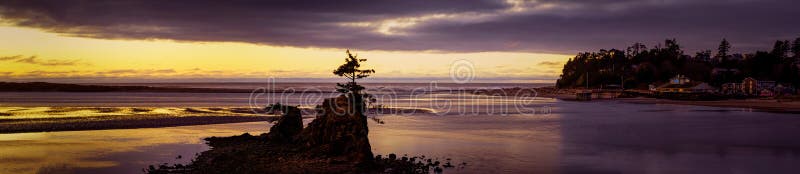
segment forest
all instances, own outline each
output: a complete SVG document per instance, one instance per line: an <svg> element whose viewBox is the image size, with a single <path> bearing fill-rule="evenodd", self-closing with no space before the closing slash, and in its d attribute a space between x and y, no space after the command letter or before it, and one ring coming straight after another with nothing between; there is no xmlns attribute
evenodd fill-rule
<svg viewBox="0 0 800 174"><path fill-rule="evenodd" d="M757 51L753 53L730 53L732 44L723 38L714 54L711 50L700 51L692 55L685 54L678 42L674 39L666 39L663 44L659 44L649 49L645 44L635 43L623 50L613 49L608 50L602 49L597 52L583 52L568 60L563 67L561 76L556 83L557 88L599 88L612 86L626 88L645 89L651 84L665 82L676 75L683 75L694 81L708 82L710 85L719 87L721 84L734 82L739 83L746 77L752 77L758 80L770 80L782 84L796 86L800 85L800 72L798 68L800 64L800 37L791 42L787 40L779 40L775 42L771 51Z"/></svg>

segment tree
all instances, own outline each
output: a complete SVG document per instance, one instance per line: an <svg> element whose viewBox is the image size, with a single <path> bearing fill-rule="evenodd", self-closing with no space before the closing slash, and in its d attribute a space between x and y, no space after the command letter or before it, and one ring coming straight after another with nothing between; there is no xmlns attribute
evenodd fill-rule
<svg viewBox="0 0 800 174"><path fill-rule="evenodd" d="M800 60L800 38L796 38L793 43L791 48L791 52L793 53L794 60L796 61Z"/></svg>
<svg viewBox="0 0 800 174"><path fill-rule="evenodd" d="M787 53L789 52L790 48L789 41L787 40L783 41L779 40L777 40L774 45L772 50L770 53L777 57L782 59L787 57Z"/></svg>
<svg viewBox="0 0 800 174"><path fill-rule="evenodd" d="M348 49L346 52L348 56L345 60L345 64L340 65L340 66L332 72L336 75L347 78L348 82L343 84L337 83L338 88L337 89L338 92L345 93L359 94L364 87L357 84L356 81L358 79L366 78L376 71L372 69L360 69L360 62L364 62L368 59L358 59L356 55L351 54Z"/></svg>
<svg viewBox="0 0 800 174"><path fill-rule="evenodd" d="M627 55L628 59L632 59L634 57L638 56L643 53L647 49L645 45L637 42L627 48L626 53L626 57Z"/></svg>
<svg viewBox="0 0 800 174"><path fill-rule="evenodd" d="M349 111L354 114L363 116L366 118L364 114L365 107L365 103L363 99L365 97L369 98L371 96L361 91L365 88L362 86L357 84L356 80L359 79L366 78L376 71L372 69L360 69L361 65L360 62L365 62L367 59L358 59L356 55L351 54L349 50L346 50L347 58L345 58L345 63L341 65L333 71L333 74L346 78L349 81L345 83L337 83L337 91L342 93L346 95L352 107ZM365 118L363 124L367 125L366 124L366 119Z"/></svg>
<svg viewBox="0 0 800 174"><path fill-rule="evenodd" d="M670 56L674 56L674 58L678 58L678 56L683 55L683 52L680 45L677 43L676 39L672 38L674 39L669 39L665 40L665 44L666 54L667 52Z"/></svg>
<svg viewBox="0 0 800 174"><path fill-rule="evenodd" d="M711 56L711 50L705 50L703 51L697 52L695 56L694 55L694 60L697 61L702 61L706 62L710 60Z"/></svg>
<svg viewBox="0 0 800 174"><path fill-rule="evenodd" d="M729 51L731 47L730 43L725 39L723 38L718 48L718 52L716 56L715 57L719 59L720 62L724 62L730 57L729 52Z"/></svg>

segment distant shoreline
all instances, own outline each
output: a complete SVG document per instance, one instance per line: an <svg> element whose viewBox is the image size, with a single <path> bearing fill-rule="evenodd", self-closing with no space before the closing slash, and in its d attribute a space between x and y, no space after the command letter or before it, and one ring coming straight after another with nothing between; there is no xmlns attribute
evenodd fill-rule
<svg viewBox="0 0 800 174"><path fill-rule="evenodd" d="M332 86L336 83L286 83L264 84L245 86L236 86L236 84L254 84L252 83L235 83L231 86L220 86L213 83L78 83L74 84L66 83L32 82L0 82L0 92L73 92L77 93L84 92L127 92L136 93L143 92L186 93L251 93L255 92L264 93L280 93L304 89L304 87L286 86L281 86L285 84L323 84ZM384 86L411 87L422 88L447 91L460 90L485 89L486 85L492 89L505 88L512 86L543 86L548 85L543 83L469 83L465 84L451 83L364 83L368 85L377 85L376 90L398 90L396 89L384 89ZM337 93L333 87L326 89L321 89L314 86L309 86L311 90L304 90L303 93ZM231 84L229 83L219 83L222 84Z"/></svg>
<svg viewBox="0 0 800 174"><path fill-rule="evenodd" d="M9 82L0 82L0 92L168 92L191 93L250 93L254 90L246 89L231 89L209 88L184 88L162 87L138 86L111 86L95 85L73 84L50 83L44 82L27 82L23 83Z"/></svg>
<svg viewBox="0 0 800 174"><path fill-rule="evenodd" d="M626 103L639 104L668 104L683 105L704 106L715 107L732 108L753 109L757 111L784 113L792 113L796 114L800 113L800 101L782 101L775 99L734 99L710 101L701 101L679 100L662 99L641 97L634 98L593 99L591 102L617 101ZM476 91L475 94L490 95L510 95L527 94L531 96L550 98L566 101L576 101L576 97L574 93L575 89L556 89L553 87L544 87L540 88L529 88L531 89L518 88Z"/></svg>

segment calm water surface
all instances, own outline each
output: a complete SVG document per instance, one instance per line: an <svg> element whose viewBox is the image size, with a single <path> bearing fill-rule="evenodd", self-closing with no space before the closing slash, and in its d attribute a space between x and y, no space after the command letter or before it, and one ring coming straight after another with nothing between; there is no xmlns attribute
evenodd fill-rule
<svg viewBox="0 0 800 174"><path fill-rule="evenodd" d="M464 169L446 169L446 173L718 173L796 173L800 167L800 115L756 112L752 110L693 106L628 104L611 101L595 102L568 102L550 99L527 100L520 104L515 98L474 98L448 94L427 94L422 96L393 98L384 104L400 107L420 107L435 110L434 114L409 113L377 116L387 124L370 123L370 138L375 154L423 155L440 159L451 158L454 163L467 162ZM267 122L245 123L159 128L34 133L0 134L0 173L52 173L63 172L86 173L141 173L141 169L151 164L186 162L196 153L207 149L201 139L205 137L238 135L247 132L258 134L267 130ZM48 93L42 97L71 105L67 100L85 101L87 106L102 103L113 106L127 106L149 101L169 100L168 105L219 105L217 101L229 99L233 103L246 101L248 94L165 94L159 95L143 93L138 94L108 93L83 98L74 94ZM43 105L36 97L15 100L4 98L0 103L4 105ZM319 103L300 97L289 97L294 104ZM532 111L517 115L517 103ZM0 98L20 95L15 93L0 93ZM198 103L179 103L194 100L203 100ZM445 101L448 107L438 107Z"/></svg>

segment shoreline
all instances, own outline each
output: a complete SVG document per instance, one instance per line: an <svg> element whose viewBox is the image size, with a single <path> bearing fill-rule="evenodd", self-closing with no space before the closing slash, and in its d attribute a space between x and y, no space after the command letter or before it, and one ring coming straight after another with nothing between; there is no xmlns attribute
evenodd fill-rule
<svg viewBox="0 0 800 174"><path fill-rule="evenodd" d="M180 107L0 107L0 134L41 132L122 129L151 128L233 123L269 121L274 121L278 119L279 115L248 113L252 112L248 108L236 107L229 108L209 107L190 107L186 108ZM370 109L370 111L387 114L414 111L423 114L432 112L423 109L393 108L381 108L380 110ZM299 108L309 119L317 111L312 108Z"/></svg>
<svg viewBox="0 0 800 174"><path fill-rule="evenodd" d="M692 101L676 100L662 99L638 97L639 98L619 98L609 101L617 101L634 104L668 104L681 105L704 106L712 107L731 108L752 109L765 112L788 113L796 114L800 113L800 102L796 101L786 102L780 102L775 99L735 99L712 101Z"/></svg>
<svg viewBox="0 0 800 174"><path fill-rule="evenodd" d="M103 116L89 119L83 118L60 118L38 119L10 119L0 120L0 134L21 133L46 132L71 131L94 130L125 129L171 127L216 124L268 121L277 120L277 116Z"/></svg>
<svg viewBox="0 0 800 174"><path fill-rule="evenodd" d="M593 99L590 101L577 101L575 94L576 89L556 89L552 87L541 87L539 88L509 88L490 90L477 91L473 94L484 95L506 95L510 94L519 95L524 95L555 99L563 101L588 102L601 102L616 101L634 104L667 104L684 105L703 106L729 108L733 108L752 109L766 112L785 113L800 114L800 101L782 101L778 99L765 98L763 99L733 99L709 101L674 100L642 97L628 98L605 98Z"/></svg>

